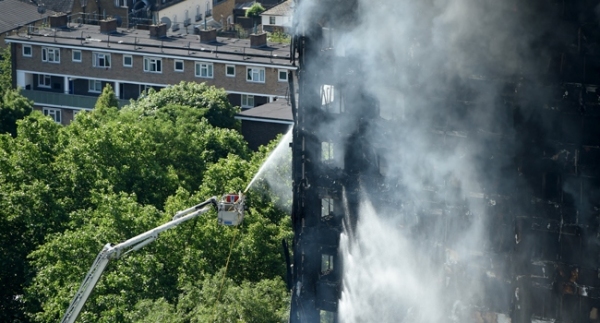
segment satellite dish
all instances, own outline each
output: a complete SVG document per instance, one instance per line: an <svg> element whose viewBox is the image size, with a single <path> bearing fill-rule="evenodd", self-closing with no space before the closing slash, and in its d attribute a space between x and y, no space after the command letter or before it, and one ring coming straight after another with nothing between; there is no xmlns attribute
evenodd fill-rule
<svg viewBox="0 0 600 323"><path fill-rule="evenodd" d="M37 12L40 14L44 14L46 11L46 7L43 5L41 5L37 7Z"/></svg>
<svg viewBox="0 0 600 323"><path fill-rule="evenodd" d="M117 26L117 27L121 27L122 25L122 19L119 15L115 15L112 17L116 20Z"/></svg>
<svg viewBox="0 0 600 323"><path fill-rule="evenodd" d="M166 24L167 29L170 29L172 24L170 19L167 17L162 17L160 20L160 22Z"/></svg>

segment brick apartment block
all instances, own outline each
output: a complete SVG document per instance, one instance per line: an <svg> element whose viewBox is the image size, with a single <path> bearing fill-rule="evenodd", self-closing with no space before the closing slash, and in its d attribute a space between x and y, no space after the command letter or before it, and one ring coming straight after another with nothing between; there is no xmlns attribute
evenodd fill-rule
<svg viewBox="0 0 600 323"><path fill-rule="evenodd" d="M71 24L9 36L5 39L12 49L14 85L23 88L22 93L34 101L36 108L53 117L57 122L68 124L74 114L81 110L92 109L98 96L105 85L110 83L122 105L127 104L128 100L137 98L147 88L160 89L183 81L202 82L225 89L232 104L248 108L289 96L288 78L296 68L292 63L289 45L267 43L265 35L252 35L250 39L217 38L215 31L200 31L200 35L180 33L169 33L163 25L150 26L150 30L120 29L110 18L97 25Z"/></svg>

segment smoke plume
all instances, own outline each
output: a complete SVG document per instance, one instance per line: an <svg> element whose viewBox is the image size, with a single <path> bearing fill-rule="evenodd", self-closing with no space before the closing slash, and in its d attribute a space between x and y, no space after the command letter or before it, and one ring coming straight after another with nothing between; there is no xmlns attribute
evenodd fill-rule
<svg viewBox="0 0 600 323"><path fill-rule="evenodd" d="M553 43L566 42L573 34L552 31L558 8L541 1L443 0L420 1L414 0L357 0L355 8L343 2L302 0L296 7L301 26L316 22L324 27L325 50L334 51L338 64L321 68L332 68L333 84L344 84L346 92L322 88L324 102L344 96L346 113L356 113L354 118L339 118L324 125L318 132L324 138L353 129L358 139L343 138L362 145L342 145L335 148L336 156L377 155L380 178L360 181L360 190L364 191L356 225L348 221L340 246L344 264L343 290L339 308L339 320L345 322L506 322L519 311L519 289L515 278L521 270L518 264L527 261L514 252L522 240L514 214L526 213L528 202L518 197L534 195L533 183L522 175L530 165L521 165L516 157L526 153L531 142L536 141L542 148L552 125L529 107L546 105L547 87L531 85L554 80L549 70L558 63L552 52ZM375 186L385 193L384 202L368 193ZM344 160L337 158L338 167L344 167ZM377 117L369 119L368 113L376 113Z"/></svg>

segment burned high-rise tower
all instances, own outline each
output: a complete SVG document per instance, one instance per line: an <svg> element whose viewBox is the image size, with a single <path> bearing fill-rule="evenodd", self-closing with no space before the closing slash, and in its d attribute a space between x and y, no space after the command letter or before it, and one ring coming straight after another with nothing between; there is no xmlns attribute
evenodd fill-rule
<svg viewBox="0 0 600 323"><path fill-rule="evenodd" d="M296 53L298 101L294 108L293 159L293 248L291 322L600 322L600 87L600 1L432 0L422 1L296 0L293 49ZM363 228L368 220L386 223L373 232Z"/></svg>

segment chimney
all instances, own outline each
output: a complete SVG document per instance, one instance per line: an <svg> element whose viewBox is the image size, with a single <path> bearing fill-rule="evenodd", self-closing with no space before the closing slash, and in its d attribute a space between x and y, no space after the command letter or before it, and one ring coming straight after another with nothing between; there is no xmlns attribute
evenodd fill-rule
<svg viewBox="0 0 600 323"><path fill-rule="evenodd" d="M200 38L200 42L203 43L212 43L217 41L217 36L216 29L202 30L203 29L199 30Z"/></svg>
<svg viewBox="0 0 600 323"><path fill-rule="evenodd" d="M100 32L104 34L112 34L117 32L117 20L113 18L106 18L108 19L101 20L99 21L100 25Z"/></svg>
<svg viewBox="0 0 600 323"><path fill-rule="evenodd" d="M252 48L256 48L265 47L267 46L267 35L266 33L263 33L259 34L251 34L250 37L250 44Z"/></svg>
<svg viewBox="0 0 600 323"><path fill-rule="evenodd" d="M153 38L165 38L167 35L167 25L164 23L160 23L155 25L150 25L149 29L150 31L150 37Z"/></svg>
<svg viewBox="0 0 600 323"><path fill-rule="evenodd" d="M65 28L67 27L68 19L67 14L61 13L57 13L57 14L50 16L49 17L49 23L51 28Z"/></svg>

